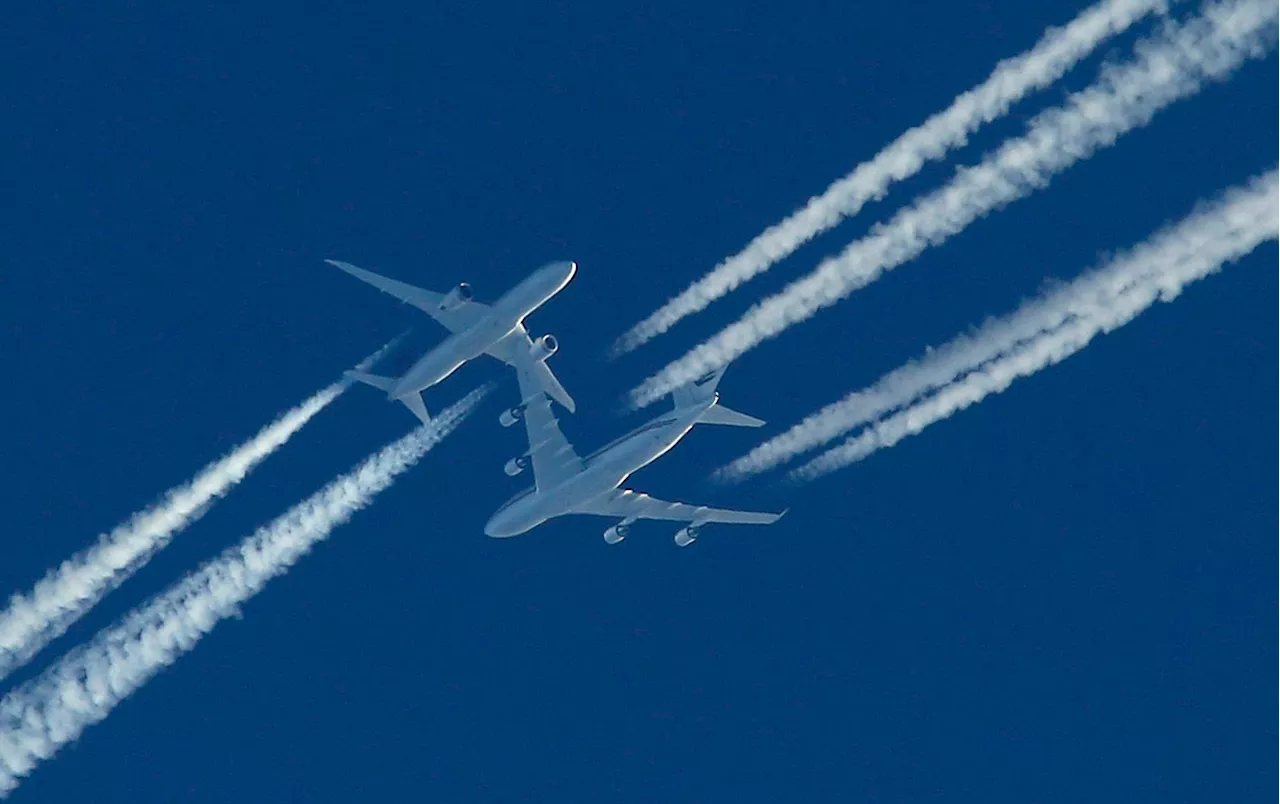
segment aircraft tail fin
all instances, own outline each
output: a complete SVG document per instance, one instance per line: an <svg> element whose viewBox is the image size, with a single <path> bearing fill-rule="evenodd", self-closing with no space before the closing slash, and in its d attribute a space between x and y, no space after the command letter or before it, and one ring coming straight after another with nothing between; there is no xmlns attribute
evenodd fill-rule
<svg viewBox="0 0 1280 804"><path fill-rule="evenodd" d="M716 388L727 367L722 368L709 372L687 384L674 389L672 393L673 403L677 409L686 407L698 403L706 403L716 398Z"/></svg>
<svg viewBox="0 0 1280 804"><path fill-rule="evenodd" d="M714 424L743 427L760 427L766 423L762 420L729 408L719 403L719 396L716 389L727 367L721 367L702 376L692 382L673 390L673 406L677 410L701 404L706 407L697 421L701 424Z"/></svg>
<svg viewBox="0 0 1280 804"><path fill-rule="evenodd" d="M395 382L394 378L387 377L370 373L359 369L344 371L344 377L349 380L363 383L380 389L386 392L390 392L393 387Z"/></svg>
<svg viewBox="0 0 1280 804"><path fill-rule="evenodd" d="M698 424L715 424L742 427L759 427L765 424L764 420L734 410L720 404L716 403L705 411L698 420Z"/></svg>

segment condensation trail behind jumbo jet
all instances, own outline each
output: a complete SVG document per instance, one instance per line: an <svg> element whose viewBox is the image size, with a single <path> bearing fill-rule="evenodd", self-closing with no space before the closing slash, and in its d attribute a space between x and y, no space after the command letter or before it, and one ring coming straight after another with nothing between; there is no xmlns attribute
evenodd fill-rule
<svg viewBox="0 0 1280 804"><path fill-rule="evenodd" d="M711 370L723 367L754 347L841 300L934 245L939 245L978 219L1049 184L1054 176L1115 142L1123 134L1147 124L1158 111L1199 91L1208 81L1224 79L1248 59L1263 56L1275 46L1278 9L1274 0L1225 0L1208 4L1202 14L1188 21L1165 26L1159 35L1139 43L1133 61L1107 67L1094 85L1069 97L1064 105L1036 116L1025 136L1009 140L977 166L961 170L951 184L920 198L802 279L754 306L740 319L642 383L629 394L632 407L643 407Z"/></svg>
<svg viewBox="0 0 1280 804"><path fill-rule="evenodd" d="M885 375L870 387L852 393L804 419L784 433L765 442L716 473L720 479L735 480L769 470L857 428L904 407L1042 336L1050 335L1075 319L1109 315L1113 304L1134 291L1142 292L1161 276L1184 265L1221 262L1254 247L1274 206L1266 182L1274 191L1275 172L1256 180L1248 189L1231 190L1214 203L1204 205L1182 221L1065 285L1058 285L1004 317L990 319L972 333L959 336L943 346Z"/></svg>
<svg viewBox="0 0 1280 804"><path fill-rule="evenodd" d="M1225 263L1241 258L1265 241L1276 239L1280 230L1280 195L1277 191L1277 173L1273 171L1256 179L1246 188L1230 192L1223 204L1218 230L1199 243L1188 239L1186 249L1169 263L1156 267L1112 300L1100 301L1095 309L1069 319L1059 327L1022 344L914 405L874 424L791 473L793 480L808 481L858 461L878 450L889 447L924 428L1009 387L1016 378L1029 376L1082 350L1095 337L1128 323L1156 302L1174 300L1188 284L1220 270Z"/></svg>
<svg viewBox="0 0 1280 804"><path fill-rule="evenodd" d="M110 592L134 574L179 533L201 517L215 501L225 495L253 469L286 442L345 389L345 381L328 386L284 414L226 456L214 462L187 483L168 491L161 500L100 537L96 545L72 556L44 576L28 594L15 594L0 616L0 679L31 659L40 649L59 636ZM361 362L360 366L370 366L394 346L398 337Z"/></svg>
<svg viewBox="0 0 1280 804"><path fill-rule="evenodd" d="M0 797L6 796L41 762L78 737L89 726L106 718L114 707L190 649L220 621L238 612L239 606L261 590L270 579L285 572L337 526L342 525L458 426L489 390L479 388L425 425L387 446L269 524L74 651L32 681L15 689L0 702Z"/></svg>
<svg viewBox="0 0 1280 804"><path fill-rule="evenodd" d="M723 262L618 339L613 348L614 356L629 352L671 328L682 319L701 310L786 257L812 239L857 213L867 201L882 197L890 185L916 174L927 161L940 159L961 145L981 126L1002 116L1025 96L1053 83L1101 44L1149 14L1166 10L1166 0L1104 0L1083 12L1066 26L1048 29L1032 49L998 64L986 81L955 98L950 107L904 133L870 160L861 164L799 210L754 238L742 251Z"/></svg>

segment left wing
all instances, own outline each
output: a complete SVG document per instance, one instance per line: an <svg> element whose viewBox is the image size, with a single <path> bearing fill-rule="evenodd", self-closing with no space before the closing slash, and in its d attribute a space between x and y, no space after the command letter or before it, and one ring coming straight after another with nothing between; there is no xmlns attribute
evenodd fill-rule
<svg viewBox="0 0 1280 804"><path fill-rule="evenodd" d="M536 488L545 490L555 487L583 471L583 462L563 434L551 409L551 402L542 391L537 378L529 373L528 366L517 365L516 369L522 398L523 414L529 445L529 455L531 460Z"/></svg>
<svg viewBox="0 0 1280 804"><path fill-rule="evenodd" d="M544 360L536 360L530 355L535 345L523 325L519 325L508 335L488 349L486 353L512 367L516 370L520 384L522 400L527 400L539 392L545 393L572 413L576 410L575 402Z"/></svg>
<svg viewBox="0 0 1280 804"><path fill-rule="evenodd" d="M447 296L379 275L346 262L327 259L326 262L396 298L423 311L452 332L465 330L484 318L491 308L487 305L471 301L456 307L447 308L443 306Z"/></svg>
<svg viewBox="0 0 1280 804"><path fill-rule="evenodd" d="M633 490L619 489L575 508L575 513L591 514L629 519L645 519L687 522L698 524L711 522L734 524L770 524L781 518L782 514L741 511L692 505L679 502L667 502Z"/></svg>

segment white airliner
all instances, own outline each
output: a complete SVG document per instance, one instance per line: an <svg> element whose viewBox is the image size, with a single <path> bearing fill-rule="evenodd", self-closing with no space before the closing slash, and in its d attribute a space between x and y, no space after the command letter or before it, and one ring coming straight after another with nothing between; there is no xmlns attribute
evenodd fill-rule
<svg viewBox="0 0 1280 804"><path fill-rule="evenodd" d="M523 404L500 414L500 423L507 427L524 418L530 445L528 453L508 461L503 471L514 477L532 463L535 486L513 497L493 515L484 528L487 536L503 538L522 534L552 518L568 514L585 514L614 517L620 520L604 532L604 540L610 545L623 541L631 524L642 518L689 523L675 534L674 543L682 548L692 543L705 523L771 524L783 515L729 510L659 500L619 486L633 473L667 452L698 423L758 427L765 422L719 405L715 389L725 369L712 372L673 392L674 410L641 426L581 459L565 438L536 379L517 366Z"/></svg>
<svg viewBox="0 0 1280 804"><path fill-rule="evenodd" d="M420 359L401 377L380 376L359 369L347 372L349 378L383 390L390 400L401 402L424 423L431 421L420 392L444 380L464 363L485 353L509 365L523 367L535 387L573 412L576 404L544 362L559 349L556 339L550 333L532 340L523 322L526 317L565 287L578 269L573 261L554 262L541 267L490 306L474 301L470 284L460 283L446 294L440 294L387 278L345 262L326 260L331 265L425 312L451 332L450 336Z"/></svg>

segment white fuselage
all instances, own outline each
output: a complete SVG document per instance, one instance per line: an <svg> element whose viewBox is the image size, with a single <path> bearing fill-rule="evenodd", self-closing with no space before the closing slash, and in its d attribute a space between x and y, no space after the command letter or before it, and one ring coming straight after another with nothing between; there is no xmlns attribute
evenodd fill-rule
<svg viewBox="0 0 1280 804"><path fill-rule="evenodd" d="M484 528L486 535L499 538L520 535L554 517L578 512L591 501L616 489L632 474L668 452L688 433L713 400L709 400L654 419L605 446L583 459L583 471L548 489L531 488L515 496L495 512Z"/></svg>
<svg viewBox="0 0 1280 804"><path fill-rule="evenodd" d="M454 333L417 361L394 385L387 396L394 400L432 386L448 377L464 363L485 353L509 335L527 336L522 320L566 286L577 270L574 262L556 262L540 268L501 297L483 318L467 329Z"/></svg>

